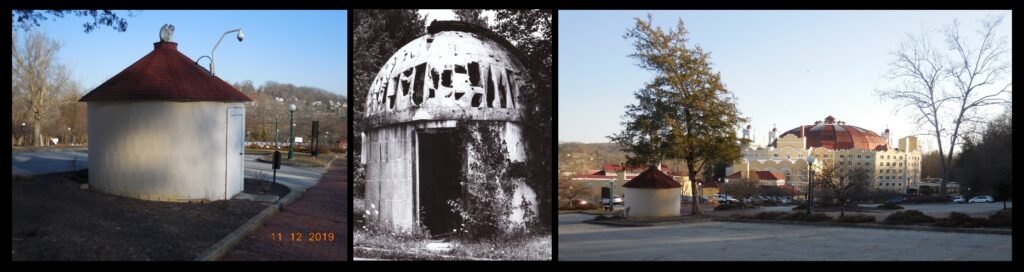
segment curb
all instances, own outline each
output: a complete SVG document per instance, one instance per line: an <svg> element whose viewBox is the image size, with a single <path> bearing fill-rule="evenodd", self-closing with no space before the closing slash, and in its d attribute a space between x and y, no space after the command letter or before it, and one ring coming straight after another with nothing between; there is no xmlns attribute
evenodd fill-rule
<svg viewBox="0 0 1024 272"><path fill-rule="evenodd" d="M926 231L961 233L989 234L1008 235L1012 235L1012 229L971 228L954 228L923 226L894 225L876 224L859 224L831 222L809 222L795 221L773 220L740 219L728 218L717 218L712 221L748 223L762 223L775 224L798 225L815 226L838 227L859 228L878 229L901 230Z"/></svg>
<svg viewBox="0 0 1024 272"><path fill-rule="evenodd" d="M269 206L238 228L223 238L218 242L200 254L194 261L217 261L225 255L247 236L255 231L274 215L282 209L290 204L300 197L304 190L299 190L286 185L292 191L273 205Z"/></svg>
<svg viewBox="0 0 1024 272"><path fill-rule="evenodd" d="M620 222L605 220L595 220L591 219L582 221L584 223L612 226L619 227L648 227L652 226L673 225L682 224L701 223L710 222L715 219L709 218L702 218L700 219L691 219L687 221L677 221L655 222Z"/></svg>

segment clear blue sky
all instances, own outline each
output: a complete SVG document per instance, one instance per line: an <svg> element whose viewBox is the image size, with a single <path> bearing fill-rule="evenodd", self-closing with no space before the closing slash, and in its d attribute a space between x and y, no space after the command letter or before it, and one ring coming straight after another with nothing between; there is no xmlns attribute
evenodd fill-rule
<svg viewBox="0 0 1024 272"><path fill-rule="evenodd" d="M69 16L62 19L45 21L36 29L61 42L60 61L70 67L75 77L88 92L153 50L153 43L159 41L159 28L165 24L173 24L176 28L173 38L181 52L194 60L208 54L225 31L241 27L245 35L243 43L238 42L233 33L226 36L216 51L218 76L230 83L252 80L256 87L268 81L315 87L347 96L347 11L268 11L203 11L147 10L136 12L128 20L128 31L118 32L108 27L99 28L88 34L83 32L82 24L92 18ZM206 66L210 63L205 58L199 63Z"/></svg>
<svg viewBox="0 0 1024 272"><path fill-rule="evenodd" d="M721 72L723 83L738 97L738 107L756 129L756 141L763 145L773 124L783 131L832 115L839 120L881 133L888 125L896 138L917 133L904 112L893 115L893 104L879 100L872 91L892 84L882 76L888 71L892 52L907 33L919 34L922 28L937 29L959 18L962 33L973 33L979 26L978 20L990 15L1005 15L1000 34L1011 37L1012 17L1010 11L654 11L654 24L665 29L674 27L681 17L690 33L689 40L710 52L714 70ZM633 26L635 17L646 18L647 11L558 11L558 137L560 141L607 142L607 136L621 130L620 122L626 105L636 102L632 94L654 75L640 69L628 55L633 52L631 41L623 38L623 34Z"/></svg>

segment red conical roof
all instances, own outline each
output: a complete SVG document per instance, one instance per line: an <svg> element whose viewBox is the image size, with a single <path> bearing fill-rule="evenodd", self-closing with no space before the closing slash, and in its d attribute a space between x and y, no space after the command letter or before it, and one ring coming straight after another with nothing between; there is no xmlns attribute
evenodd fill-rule
<svg viewBox="0 0 1024 272"><path fill-rule="evenodd" d="M169 42L156 42L154 46L154 50L81 98L80 101L127 100L186 101L252 101L247 96L226 82L211 74L192 60L177 50L177 43Z"/></svg>
<svg viewBox="0 0 1024 272"><path fill-rule="evenodd" d="M660 189L665 188L679 188L683 186L680 183L660 171L655 167L652 166L628 182L622 185L622 187L633 188L656 188Z"/></svg>

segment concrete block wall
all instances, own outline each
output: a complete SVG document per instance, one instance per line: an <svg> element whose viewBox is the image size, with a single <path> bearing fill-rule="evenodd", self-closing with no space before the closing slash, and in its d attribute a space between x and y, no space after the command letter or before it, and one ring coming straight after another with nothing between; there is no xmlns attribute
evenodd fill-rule
<svg viewBox="0 0 1024 272"><path fill-rule="evenodd" d="M411 228L414 224L414 190L413 171L412 166L415 160L412 143L414 135L414 128L408 124L381 127L367 132L363 140L365 145L363 152L366 156L366 166L365 209L371 211L375 210L379 212L379 219L381 223L396 230Z"/></svg>

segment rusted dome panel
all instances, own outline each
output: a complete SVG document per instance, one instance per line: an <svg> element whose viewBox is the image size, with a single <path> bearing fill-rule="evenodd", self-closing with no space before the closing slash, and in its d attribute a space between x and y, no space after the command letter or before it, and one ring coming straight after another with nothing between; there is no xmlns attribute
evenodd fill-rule
<svg viewBox="0 0 1024 272"><path fill-rule="evenodd" d="M496 36L477 31L460 31L457 27L440 30L416 39L402 47L384 64L372 83L365 102L367 126L372 127L418 120L494 120L517 121L522 117L519 98L527 81L525 69L511 47L506 47L507 42L494 40Z"/></svg>

